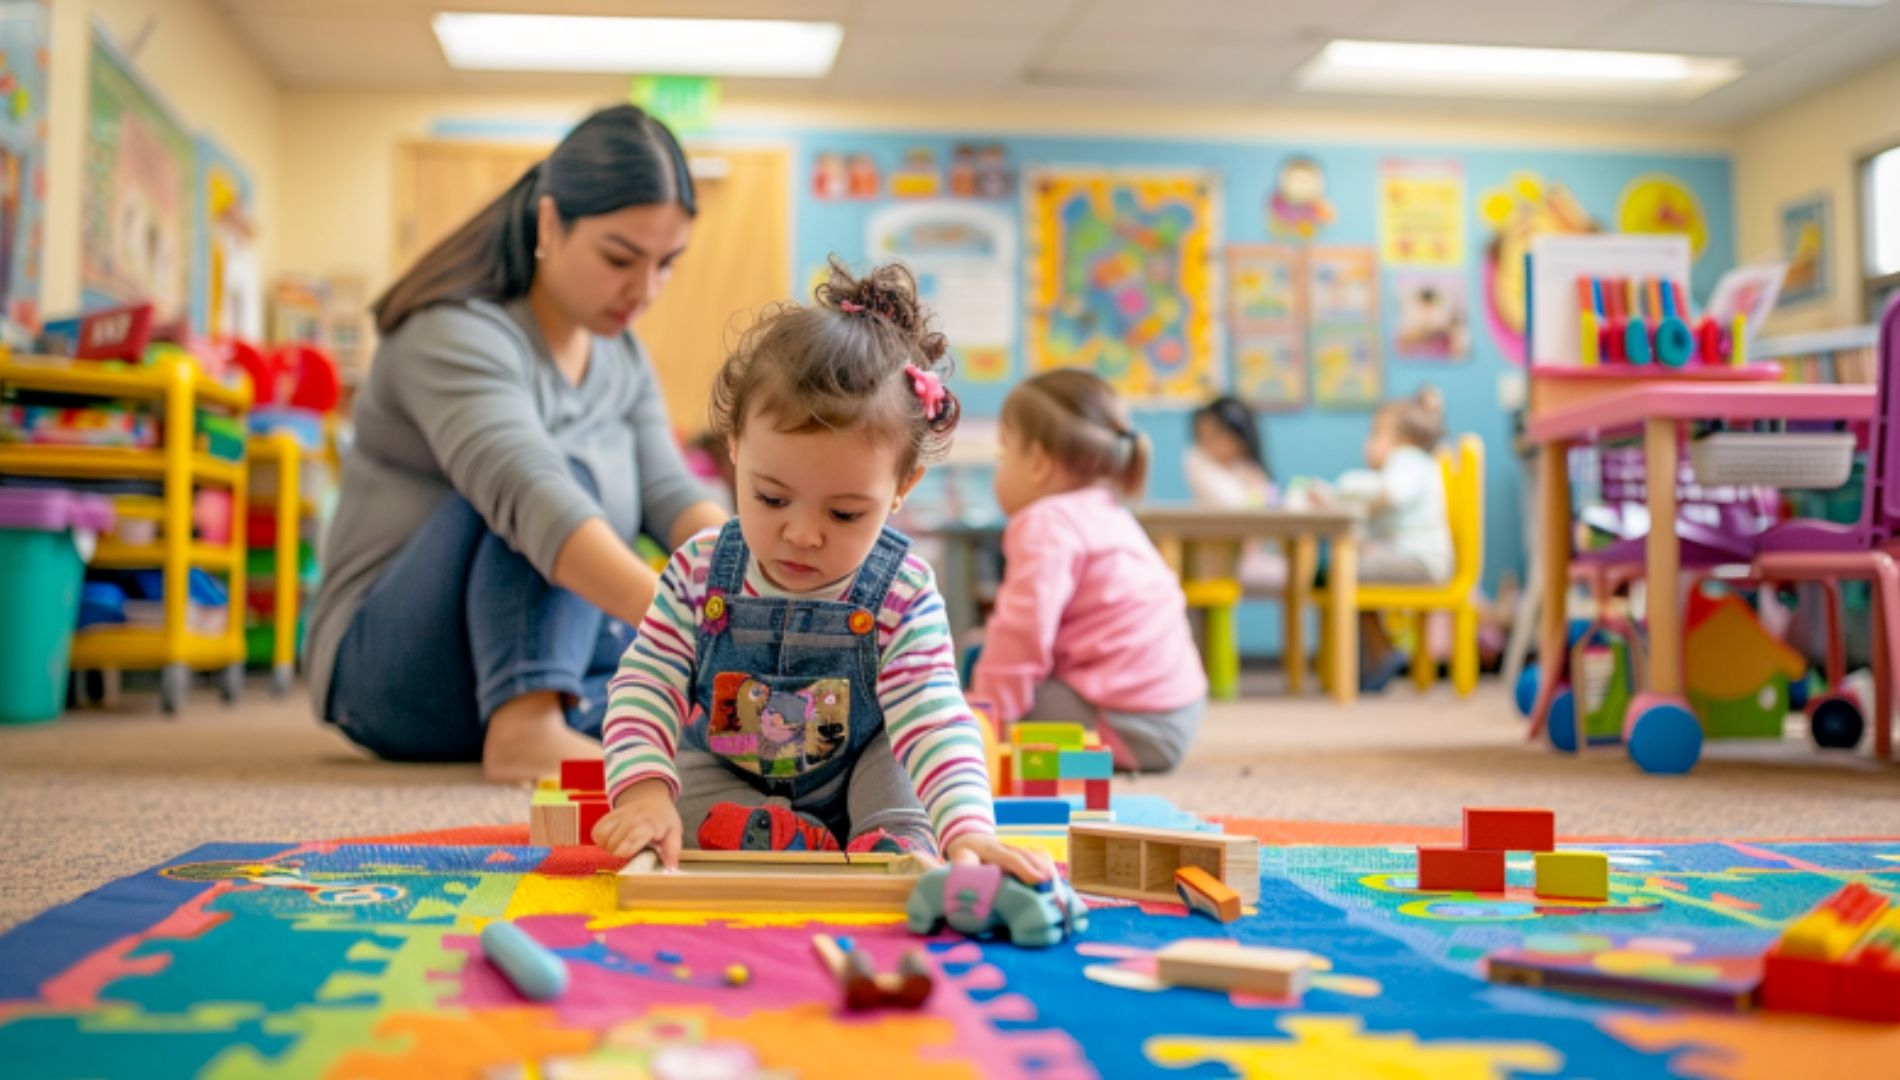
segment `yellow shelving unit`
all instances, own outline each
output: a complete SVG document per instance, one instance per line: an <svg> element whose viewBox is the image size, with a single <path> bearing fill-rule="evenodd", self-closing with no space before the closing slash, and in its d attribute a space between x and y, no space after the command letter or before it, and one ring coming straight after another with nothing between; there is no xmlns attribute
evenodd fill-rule
<svg viewBox="0 0 1900 1080"><path fill-rule="evenodd" d="M220 670L224 699L233 701L242 688L246 463L220 460L195 450L197 408L208 404L241 418L250 409L250 389L226 387L205 376L191 359L173 354L143 367L121 369L51 357L0 356L0 388L159 403L165 440L158 449L0 445L0 474L87 479L160 480L164 489L161 540L148 546L101 542L93 565L117 568L158 568L164 576L164 618L162 628L105 627L75 636L71 664L74 671L160 668L162 706L174 713L184 700L192 670ZM188 626L189 574L194 567L228 576L226 631L217 635L202 635ZM230 543L214 545L193 539L193 494L199 486L227 487L232 493L233 522Z"/></svg>

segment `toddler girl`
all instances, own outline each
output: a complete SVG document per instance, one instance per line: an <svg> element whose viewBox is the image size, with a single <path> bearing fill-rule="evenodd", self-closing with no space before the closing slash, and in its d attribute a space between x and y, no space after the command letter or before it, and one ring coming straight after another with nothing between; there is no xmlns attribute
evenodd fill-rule
<svg viewBox="0 0 1900 1080"><path fill-rule="evenodd" d="M1012 391L1002 409L996 496L1010 519L1004 534L1005 573L973 675L973 697L991 702L1004 723L1025 719L1080 722L1097 729L1121 769L1166 770L1179 763L1201 721L1208 687L1191 636L1180 583L1117 496L1137 497L1144 489L1149 457L1148 439L1133 428L1126 408L1106 382L1083 369L1063 369L1032 377Z"/></svg>
<svg viewBox="0 0 1900 1080"><path fill-rule="evenodd" d="M671 557L655 600L611 685L603 738L612 811L594 828L593 841L622 859L651 846L673 867L684 839L709 848L940 852L963 861L988 861L1034 881L1054 874L1048 857L1004 846L997 840L981 733L960 692L944 610L930 569L885 521L948 444L958 420L958 402L933 370L946 352L945 338L929 329L909 272L891 265L856 280L836 261L811 306L783 305L751 328L716 377L712 425L732 449L738 519L693 538Z"/></svg>

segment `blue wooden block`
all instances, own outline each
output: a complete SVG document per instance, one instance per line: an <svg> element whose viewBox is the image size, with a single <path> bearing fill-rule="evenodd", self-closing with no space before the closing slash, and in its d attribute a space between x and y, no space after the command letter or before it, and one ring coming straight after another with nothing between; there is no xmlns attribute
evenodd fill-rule
<svg viewBox="0 0 1900 1080"><path fill-rule="evenodd" d="M1113 779L1113 753L1108 750L1061 750L1059 765L1059 780L1086 780Z"/></svg>
<svg viewBox="0 0 1900 1080"><path fill-rule="evenodd" d="M1004 797L993 800L997 825L1066 825L1070 822L1071 804L1064 798L1047 798Z"/></svg>

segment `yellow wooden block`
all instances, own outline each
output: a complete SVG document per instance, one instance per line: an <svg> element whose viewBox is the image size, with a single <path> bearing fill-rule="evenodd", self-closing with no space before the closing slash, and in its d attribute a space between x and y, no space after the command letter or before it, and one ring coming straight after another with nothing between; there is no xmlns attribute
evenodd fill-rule
<svg viewBox="0 0 1900 1080"><path fill-rule="evenodd" d="M1535 894L1542 897L1604 901L1608 899L1608 861L1605 853L1576 851L1535 852Z"/></svg>

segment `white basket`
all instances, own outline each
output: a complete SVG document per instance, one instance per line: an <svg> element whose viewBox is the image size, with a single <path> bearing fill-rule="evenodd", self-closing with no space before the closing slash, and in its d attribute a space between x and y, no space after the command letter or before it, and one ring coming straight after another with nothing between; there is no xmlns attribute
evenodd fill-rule
<svg viewBox="0 0 1900 1080"><path fill-rule="evenodd" d="M1855 442L1854 434L1847 432L1714 432L1691 441L1690 456L1697 484L1751 485L1787 489L1833 489L1844 485L1851 475Z"/></svg>

